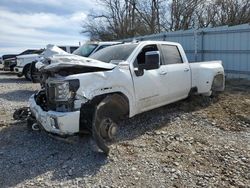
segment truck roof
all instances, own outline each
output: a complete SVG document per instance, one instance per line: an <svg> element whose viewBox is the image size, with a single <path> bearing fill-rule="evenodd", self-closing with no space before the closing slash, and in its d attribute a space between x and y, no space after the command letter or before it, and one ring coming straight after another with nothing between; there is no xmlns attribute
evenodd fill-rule
<svg viewBox="0 0 250 188"><path fill-rule="evenodd" d="M85 43L86 44L93 44L104 45L108 45L119 44L123 42L111 41L99 41L101 42L97 41L90 41Z"/></svg>
<svg viewBox="0 0 250 188"><path fill-rule="evenodd" d="M134 44L135 43L148 45L146 44L161 44L176 45L180 45L180 43L168 41L158 41L149 40L145 41L139 41L131 42L127 43L127 42L123 44Z"/></svg>

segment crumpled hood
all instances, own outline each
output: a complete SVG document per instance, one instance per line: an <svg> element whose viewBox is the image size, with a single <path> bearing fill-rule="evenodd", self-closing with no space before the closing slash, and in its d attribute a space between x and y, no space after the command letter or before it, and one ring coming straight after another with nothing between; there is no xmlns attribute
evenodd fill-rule
<svg viewBox="0 0 250 188"><path fill-rule="evenodd" d="M48 44L45 50L42 54L43 57L46 58L53 57L55 55L70 55L68 56L72 55L68 53L63 50L57 46L56 45Z"/></svg>
<svg viewBox="0 0 250 188"><path fill-rule="evenodd" d="M71 54L67 52L66 52L57 46L56 45L48 44L46 48L39 58L37 58L37 62L38 61L35 66L36 68L40 70L43 67L49 65L44 62L46 61L44 60L49 59L53 57L58 56L63 57L61 56L70 57L74 55L72 54Z"/></svg>
<svg viewBox="0 0 250 188"><path fill-rule="evenodd" d="M60 70L60 69L71 68L76 68L83 69L84 67L91 68L97 68L106 70L110 70L117 66L116 65L111 63L107 63L89 58L79 56L71 54L67 55L60 56L56 56L49 58L51 64L46 66L41 69L41 72L56 72Z"/></svg>

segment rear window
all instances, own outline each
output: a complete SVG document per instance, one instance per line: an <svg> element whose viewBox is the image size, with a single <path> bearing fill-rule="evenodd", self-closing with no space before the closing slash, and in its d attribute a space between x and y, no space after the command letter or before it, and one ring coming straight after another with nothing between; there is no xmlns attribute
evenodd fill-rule
<svg viewBox="0 0 250 188"><path fill-rule="evenodd" d="M133 51L138 45L139 44L123 44L121 45L116 45L108 47L105 48L91 55L90 58L94 59L108 63L110 63L112 60L112 63L118 64L119 63L118 62L127 60L127 59ZM115 63L116 61L117 63Z"/></svg>
<svg viewBox="0 0 250 188"><path fill-rule="evenodd" d="M168 45L162 44L161 46L162 52L162 56L164 60L164 64L168 65L169 64L176 64L183 63L183 61L181 57L180 53L177 47L178 46L172 45Z"/></svg>

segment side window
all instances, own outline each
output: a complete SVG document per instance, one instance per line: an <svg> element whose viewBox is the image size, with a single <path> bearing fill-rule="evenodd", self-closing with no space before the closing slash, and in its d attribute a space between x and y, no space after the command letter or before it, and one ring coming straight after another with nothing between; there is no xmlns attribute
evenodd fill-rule
<svg viewBox="0 0 250 188"><path fill-rule="evenodd" d="M157 45L147 45L149 46L145 46L138 55L136 59L135 58L134 67L138 67L138 64L144 64L145 62L145 53L151 51L158 51Z"/></svg>
<svg viewBox="0 0 250 188"><path fill-rule="evenodd" d="M67 51L66 48L67 47L61 46L58 47L60 48L66 52Z"/></svg>
<svg viewBox="0 0 250 188"><path fill-rule="evenodd" d="M70 47L70 53L72 53L79 47Z"/></svg>
<svg viewBox="0 0 250 188"><path fill-rule="evenodd" d="M109 46L111 45L103 45L99 47L95 52L99 51L100 50Z"/></svg>
<svg viewBox="0 0 250 188"><path fill-rule="evenodd" d="M164 63L165 65L172 64L178 64L183 63L183 61L179 51L177 47L178 46L172 45L167 45L163 44L161 45L163 60L164 58Z"/></svg>

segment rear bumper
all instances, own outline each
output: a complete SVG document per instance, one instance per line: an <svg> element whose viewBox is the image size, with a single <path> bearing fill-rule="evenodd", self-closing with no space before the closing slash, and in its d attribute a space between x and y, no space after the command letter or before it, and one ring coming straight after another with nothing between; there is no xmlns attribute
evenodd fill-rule
<svg viewBox="0 0 250 188"><path fill-rule="evenodd" d="M37 105L35 100L34 95L32 95L29 100L29 104L32 115L36 118L37 122L48 132L60 135L72 135L79 132L79 127L80 111L68 112L45 111L38 105Z"/></svg>

